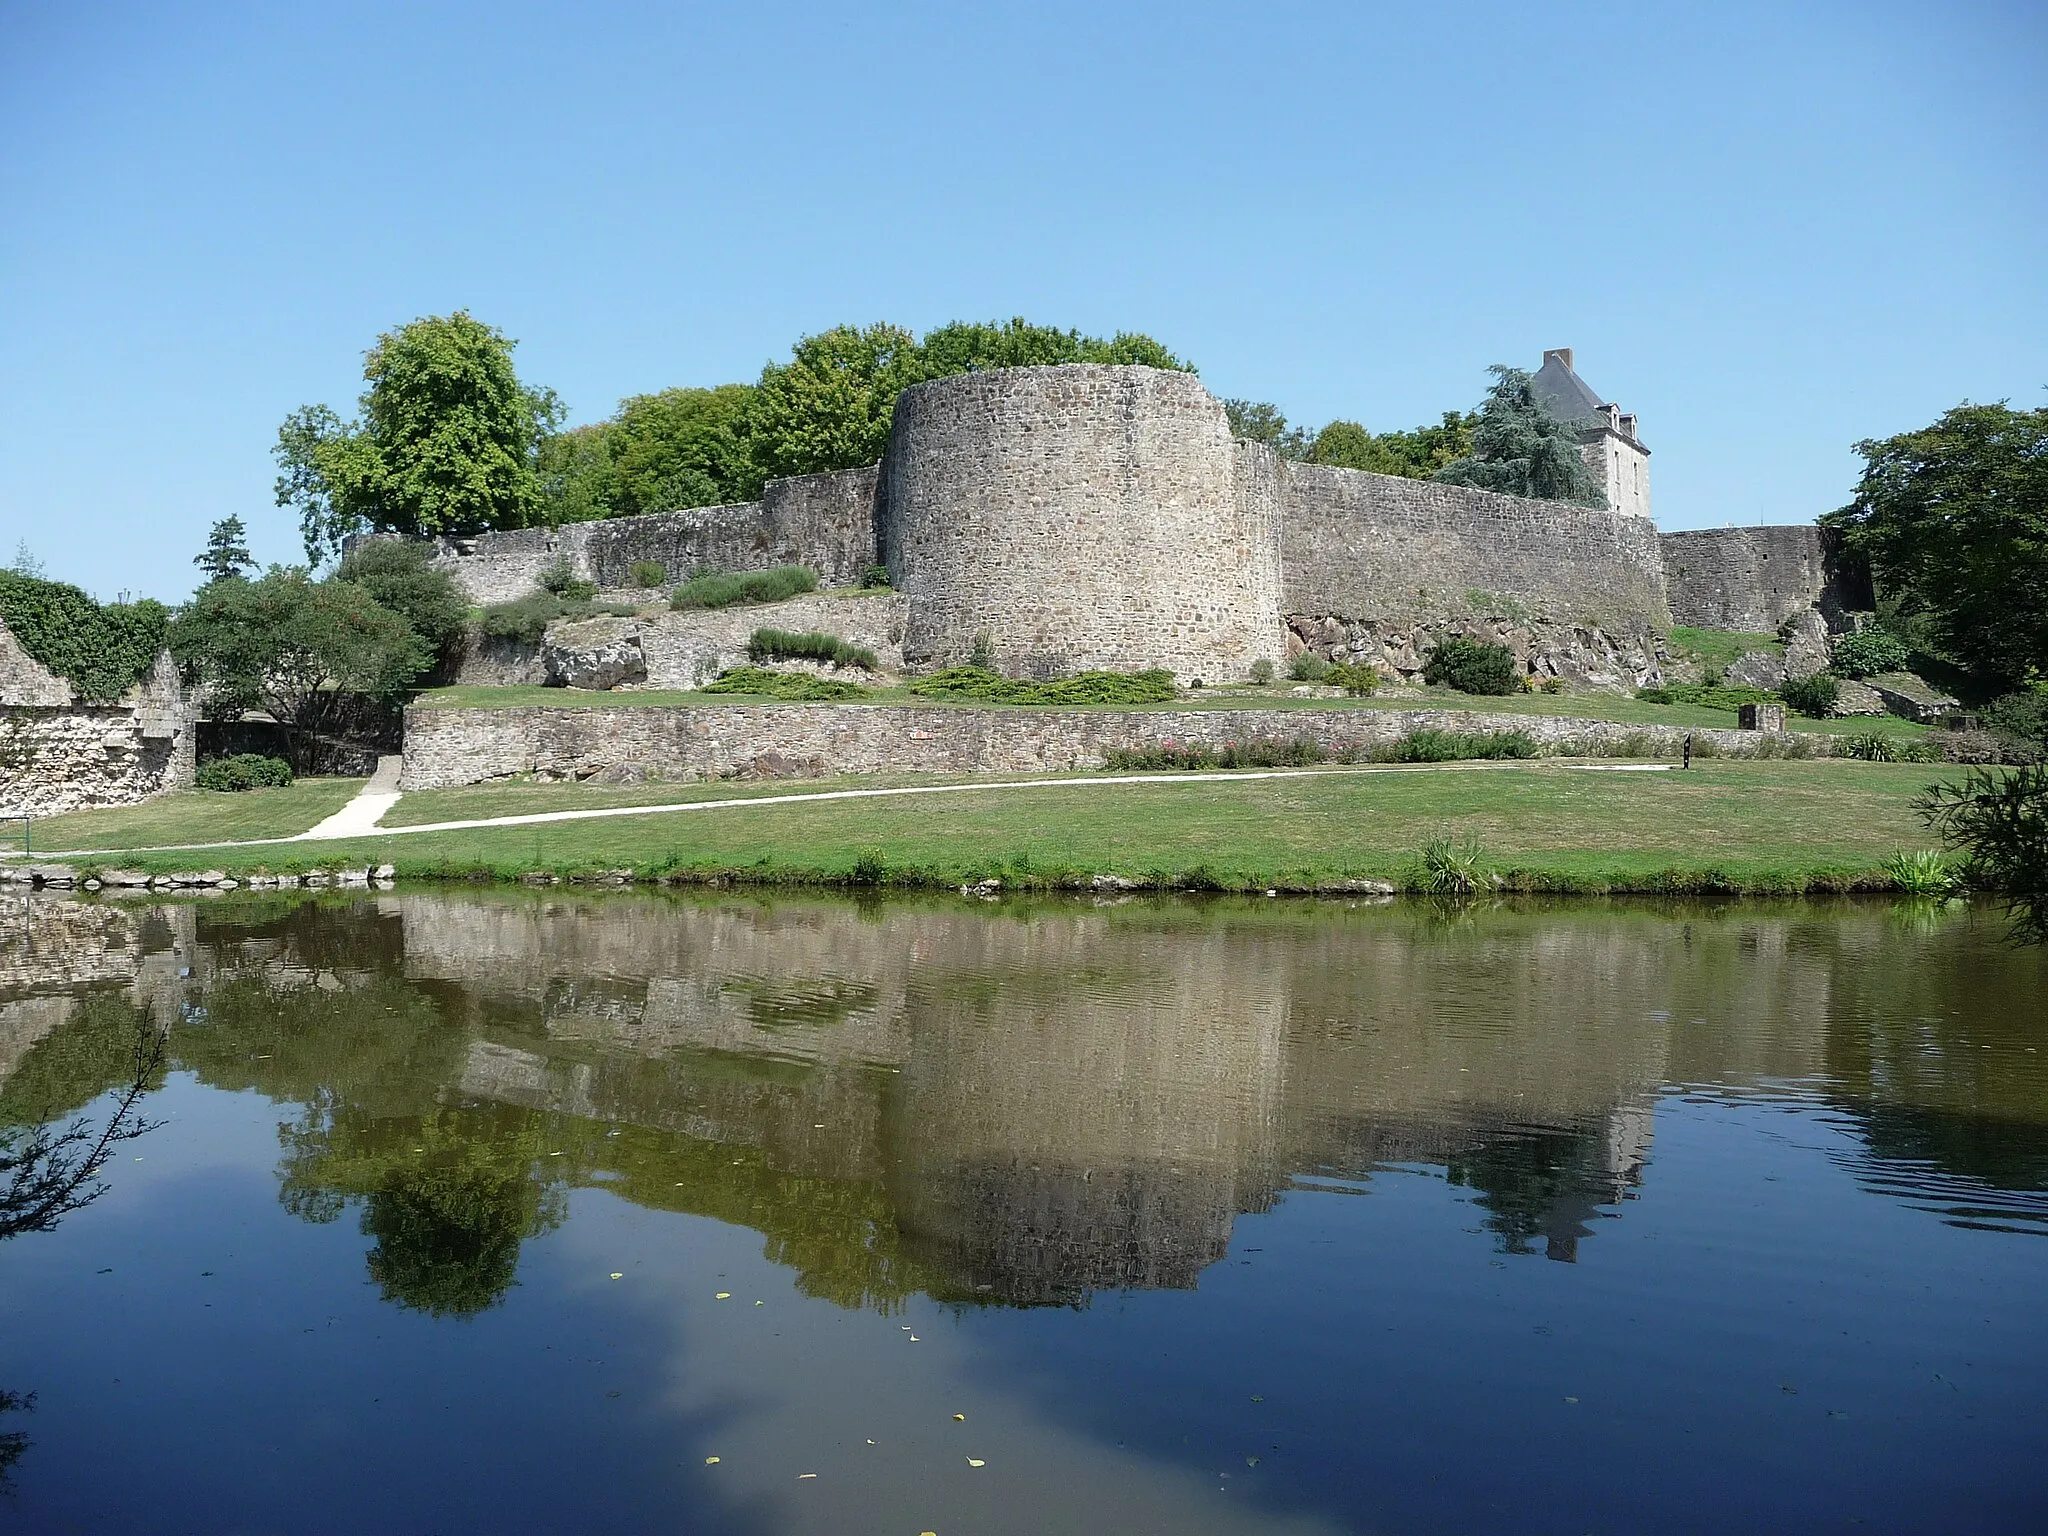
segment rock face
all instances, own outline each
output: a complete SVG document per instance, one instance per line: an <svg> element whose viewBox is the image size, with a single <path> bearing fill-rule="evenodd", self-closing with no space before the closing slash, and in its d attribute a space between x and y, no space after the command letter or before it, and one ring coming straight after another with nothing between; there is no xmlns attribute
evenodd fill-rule
<svg viewBox="0 0 2048 1536"><path fill-rule="evenodd" d="M1831 631L1828 622L1817 609L1809 608L1801 611L1788 620L1780 632L1786 643L1784 666L1786 676L1792 680L1826 670L1832 661Z"/></svg>
<svg viewBox="0 0 2048 1536"><path fill-rule="evenodd" d="M1318 615L1289 617L1289 656L1311 652L1333 662L1371 663L1392 679L1417 680L1431 651L1445 639L1463 636L1506 646L1524 672L1539 678L1556 677L1581 690L1620 693L1666 681L1665 658L1655 636L1643 630L1615 636L1597 626L1495 616L1437 620L1364 620Z"/></svg>
<svg viewBox="0 0 2048 1536"><path fill-rule="evenodd" d="M638 634L630 628L631 621L615 618L599 618L551 626L541 652L547 685L602 691L647 680L647 665Z"/></svg>
<svg viewBox="0 0 2048 1536"><path fill-rule="evenodd" d="M1729 684L1773 690L1783 685L1788 679L1788 671L1784 654L1773 650L1747 652L1726 668L1725 679Z"/></svg>
<svg viewBox="0 0 2048 1536"><path fill-rule="evenodd" d="M1862 681L1882 700L1888 711L1903 718L1924 724L1935 724L1959 711L1961 707L1957 700L1910 672L1894 672L1875 675Z"/></svg>

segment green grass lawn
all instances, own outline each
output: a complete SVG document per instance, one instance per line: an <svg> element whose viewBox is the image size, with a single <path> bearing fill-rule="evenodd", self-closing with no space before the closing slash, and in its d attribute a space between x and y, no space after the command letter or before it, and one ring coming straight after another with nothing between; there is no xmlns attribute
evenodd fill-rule
<svg viewBox="0 0 2048 1536"><path fill-rule="evenodd" d="M1303 888L1345 876L1410 881L1419 847L1438 829L1478 838L1486 866L1514 889L1784 892L1883 887L1877 864L1896 848L1930 845L1911 802L1943 769L1850 762L1705 762L1689 772L1598 772L1545 761L1450 769L1335 771L1256 781L973 791L896 799L819 802L415 835L208 854L207 863L231 870L328 868L391 861L403 876L469 877L630 868L642 877L725 878L771 882L845 882L861 862L892 884L952 885L995 874L1017 884L1055 884L1096 873L1242 889ZM438 793L433 812L583 807L650 790L523 785ZM871 784L872 780L751 786L762 795ZM191 863L190 855L139 856L130 861L161 870ZM697 798L731 795L726 785L688 789Z"/></svg>
<svg viewBox="0 0 2048 1536"><path fill-rule="evenodd" d="M1628 724L1654 724L1688 728L1735 728L1735 711L1682 705L1661 705L1609 694L1520 694L1503 697L1467 695L1439 688L1382 697L1303 697L1249 687L1206 692L1198 697L1157 704L1077 706L1060 707L1114 712L1207 709L1329 710L1459 709L1482 713L1582 718ZM434 689L415 699L415 708L565 708L692 706L752 707L773 701L740 695L663 690L596 692L534 686L464 687ZM1788 726L1795 731L1840 734L1875 732L1898 738L1924 734L1925 728L1892 715L1820 720L1788 715ZM874 690L873 698L846 707L912 705L943 708L1033 708L922 698L900 686Z"/></svg>
<svg viewBox="0 0 2048 1536"><path fill-rule="evenodd" d="M77 848L117 849L287 836L303 832L346 804L367 782L360 778L306 778L287 786L229 793L194 790L174 792L135 806L36 818L30 835L37 851ZM17 853L21 848L21 825L0 825L0 852Z"/></svg>

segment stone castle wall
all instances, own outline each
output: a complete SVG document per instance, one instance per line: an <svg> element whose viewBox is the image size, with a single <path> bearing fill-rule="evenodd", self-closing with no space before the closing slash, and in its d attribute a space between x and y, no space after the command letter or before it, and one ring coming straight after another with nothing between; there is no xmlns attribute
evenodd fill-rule
<svg viewBox="0 0 2048 1536"><path fill-rule="evenodd" d="M1835 535L1814 525L1739 527L1666 533L1661 536L1662 560L1671 610L1677 624L1770 634L1801 612L1816 608L1831 619L1850 611L1865 611L1874 606L1868 583L1843 567Z"/></svg>
<svg viewBox="0 0 2048 1536"><path fill-rule="evenodd" d="M1779 751L1795 739L1766 733L1633 725L1560 717L1514 716L1462 710L1377 708L1107 711L813 704L688 706L615 706L408 710L402 788L418 791L526 774L623 782L662 778L799 777L890 771L955 773L1053 771L1100 766L1108 749L1310 738L1331 751L1389 744L1412 730L1524 731L1558 754L1598 755L1650 747L1663 756L1676 756L1686 735L1713 742L1726 756L1753 753L1767 740ZM1805 737L1797 739L1810 750L1826 750Z"/></svg>
<svg viewBox="0 0 2048 1536"><path fill-rule="evenodd" d="M1090 668L1167 667L1183 677L1240 677L1255 659L1282 655L1279 560L1270 500L1240 505L1236 454L1224 410L1192 374L1142 368L1077 365L978 372L916 385L899 396L883 473L881 548L893 580L911 603L903 655L912 667L964 662L984 633L1006 673L1046 676Z"/></svg>

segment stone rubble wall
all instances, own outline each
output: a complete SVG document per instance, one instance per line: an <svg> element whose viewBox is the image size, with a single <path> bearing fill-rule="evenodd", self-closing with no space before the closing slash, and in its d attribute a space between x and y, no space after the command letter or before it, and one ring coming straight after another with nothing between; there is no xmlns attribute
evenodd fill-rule
<svg viewBox="0 0 2048 1536"><path fill-rule="evenodd" d="M986 633L1001 669L1013 675L1051 676L1093 668L1167 668L1184 678L1241 679L1255 660L1281 654L1280 573L1271 499L1239 499L1237 455L1223 408L1192 374L1138 367L1070 365L972 373L918 384L899 395L883 472L881 548L893 581L911 603L903 656L912 669L962 663Z"/></svg>
<svg viewBox="0 0 2048 1536"><path fill-rule="evenodd" d="M1389 677L1411 682L1419 679L1430 652L1446 638L1466 637L1507 647L1524 673L1539 678L1558 678L1579 691L1629 693L1638 688L1664 685L1668 655L1658 635L1640 628L1613 635L1598 626L1492 615L1430 620L1388 621L1350 619L1335 615L1290 616L1289 655L1313 652L1331 661L1372 664Z"/></svg>
<svg viewBox="0 0 2048 1536"><path fill-rule="evenodd" d="M417 791L522 775L624 782L752 777L804 777L887 771L966 773L1052 771L1100 766L1108 749L1310 738L1329 750L1391 744L1415 729L1526 732L1554 755L1607 755L1626 750L1675 757L1686 735L1712 742L1725 755L1826 749L1810 737L1729 730L1627 725L1592 720L1447 709L1348 708L1115 711L814 704L685 706L625 706L410 709L401 787Z"/></svg>
<svg viewBox="0 0 2048 1536"><path fill-rule="evenodd" d="M641 559L661 562L672 584L704 571L749 571L789 564L811 565L828 585L853 584L876 559L875 506L879 469L871 467L769 481L760 501L564 525L560 528L512 530L436 540L435 564L448 571L472 602L484 606L513 600L536 590L542 572L565 561L573 574L607 589L627 589L630 566Z"/></svg>
<svg viewBox="0 0 2048 1536"><path fill-rule="evenodd" d="M720 671L747 662L747 640L757 628L827 633L873 650L885 671L900 672L907 605L902 595L880 590L858 596L808 594L774 603L709 610L662 610L632 617L605 617L553 623L539 646L475 635L466 647L453 682L471 686L534 685L554 682L564 674L562 659L604 648L626 647L640 658L626 685L658 689L692 689L716 678Z"/></svg>
<svg viewBox="0 0 2048 1536"><path fill-rule="evenodd" d="M1772 634L1807 609L1817 609L1835 625L1845 614L1874 607L1868 581L1845 569L1836 535L1813 524L1678 531L1660 535L1661 555L1672 617L1676 623L1697 627Z"/></svg>
<svg viewBox="0 0 2048 1536"><path fill-rule="evenodd" d="M194 779L196 718L167 652L159 655L151 671L118 702L107 704L77 703L71 685L26 656L4 625L0 625L0 815L48 816L72 811L131 805L171 789L189 787Z"/></svg>

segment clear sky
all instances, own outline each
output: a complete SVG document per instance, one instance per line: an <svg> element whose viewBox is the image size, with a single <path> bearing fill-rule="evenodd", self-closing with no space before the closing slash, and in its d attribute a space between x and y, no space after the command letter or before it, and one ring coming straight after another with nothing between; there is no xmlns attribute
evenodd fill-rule
<svg viewBox="0 0 2048 1536"><path fill-rule="evenodd" d="M351 414L364 348L399 322L464 306L519 339L518 367L592 421L633 392L750 378L801 334L844 321L930 325L1014 314L1091 331L1144 330L1196 362L1213 392L1276 401L1293 421L1407 428L1478 401L1490 362L1537 365L1544 347L1571 345L1591 387L1640 415L1662 527L1807 520L1847 498L1858 440L1918 426L1960 400L2048 401L2048 5L2021 2L1554 5L865 4L162 4L0 2L0 562L23 540L52 574L98 593L184 597L208 523L241 514L263 560L298 558L296 525L272 503L270 443L288 410L323 401Z"/></svg>

